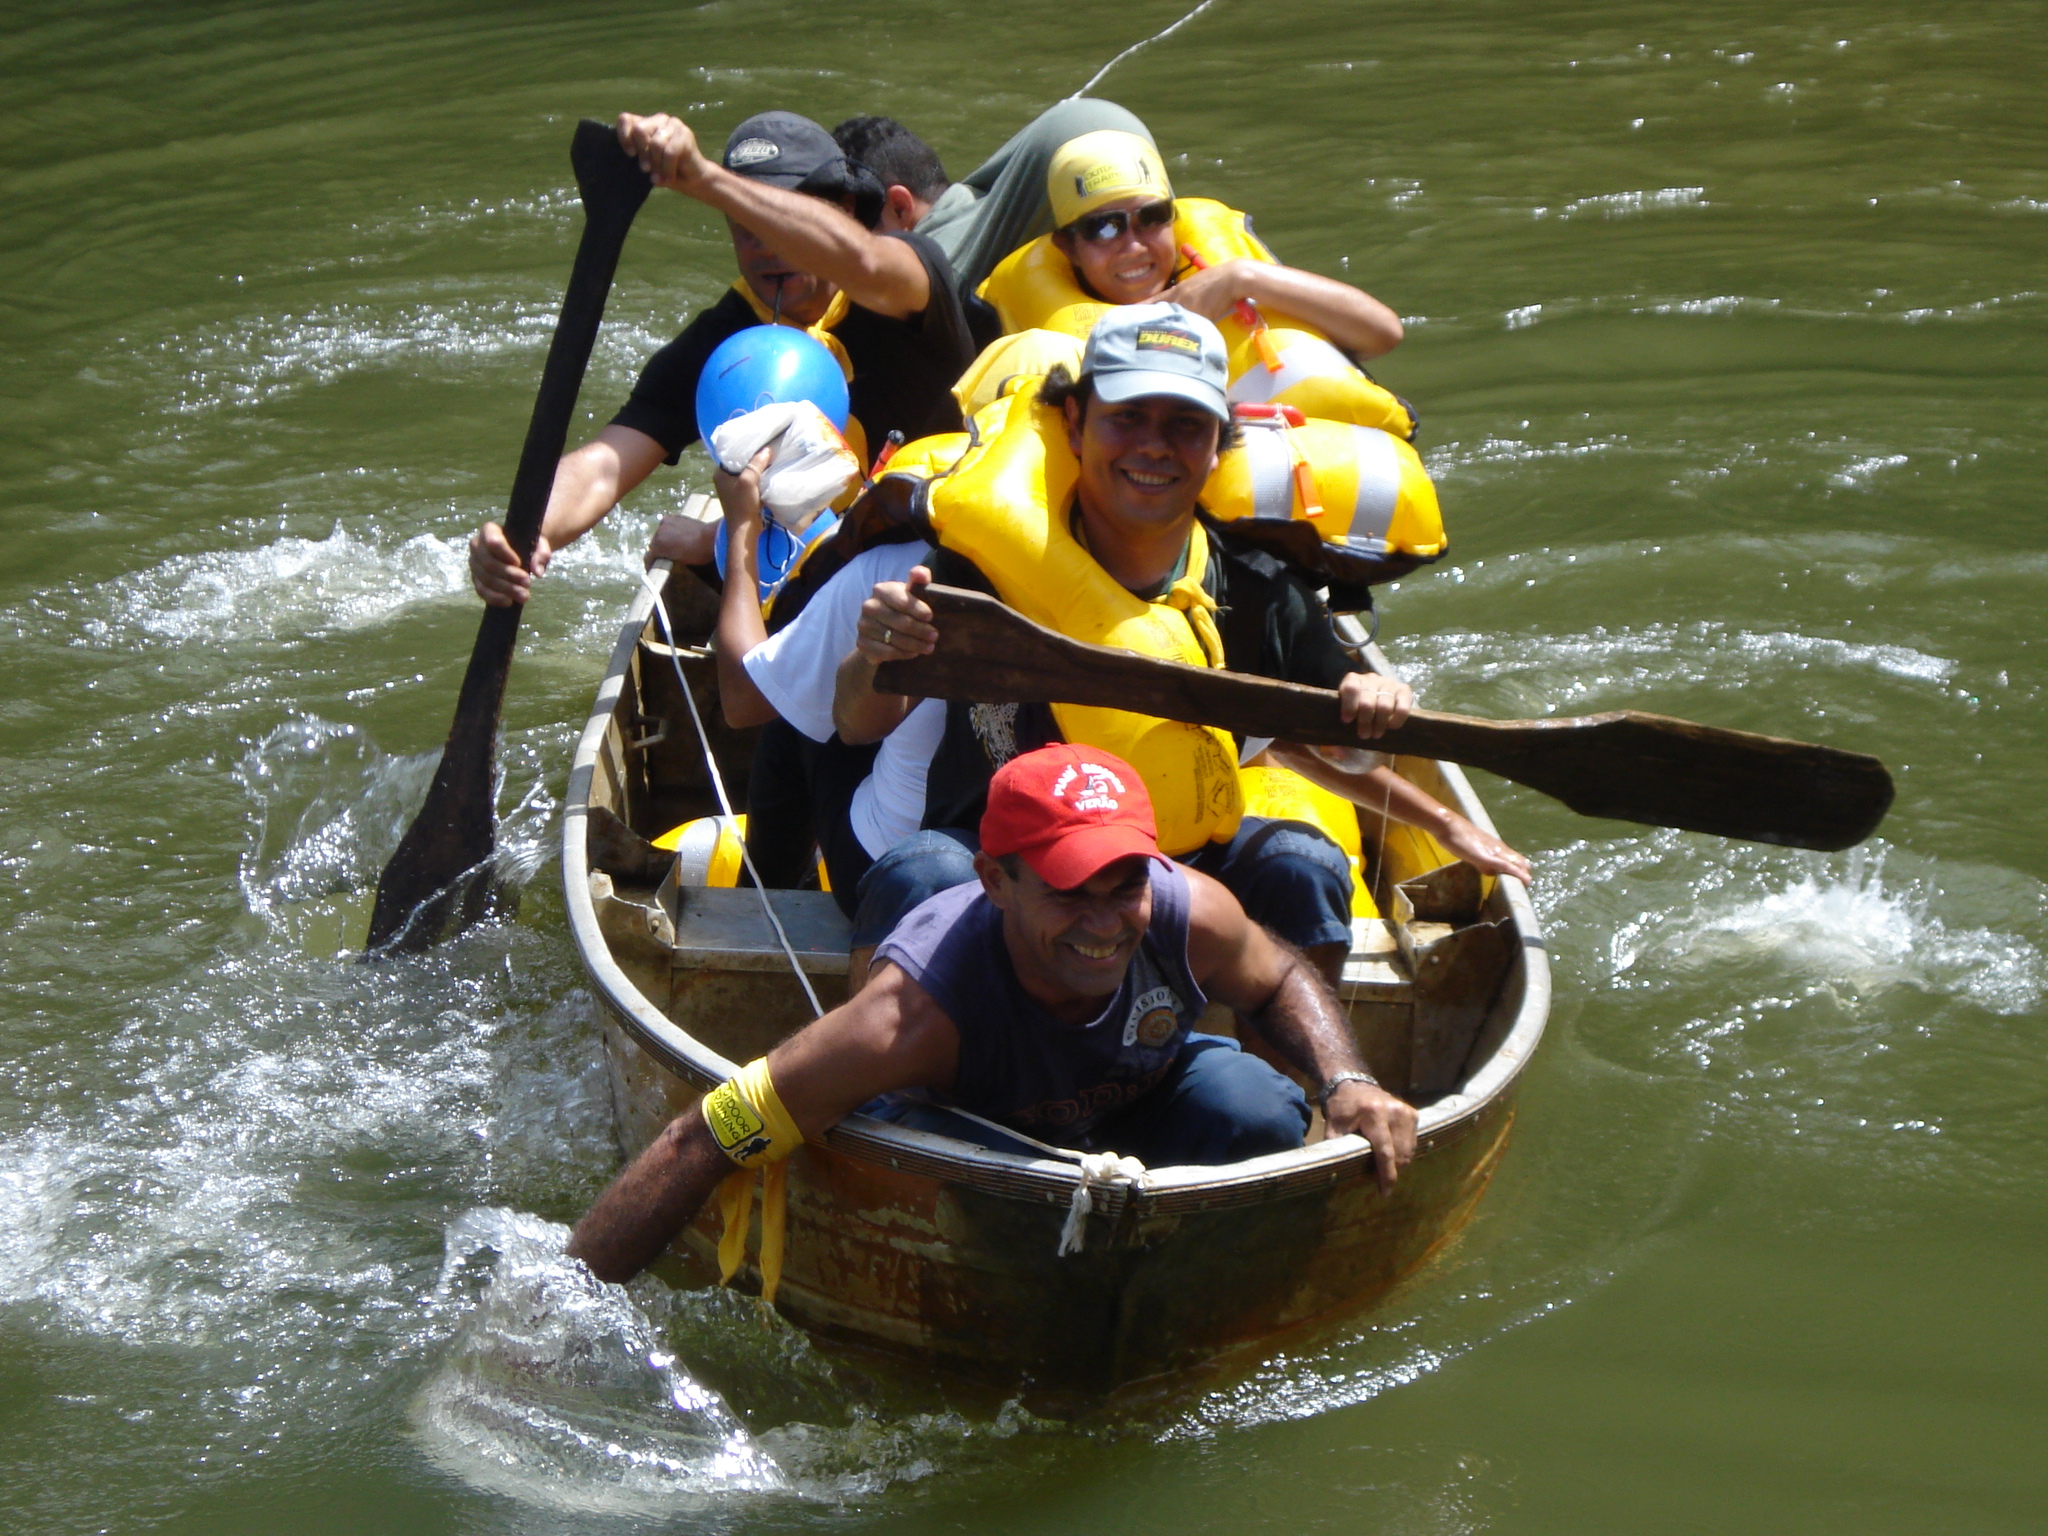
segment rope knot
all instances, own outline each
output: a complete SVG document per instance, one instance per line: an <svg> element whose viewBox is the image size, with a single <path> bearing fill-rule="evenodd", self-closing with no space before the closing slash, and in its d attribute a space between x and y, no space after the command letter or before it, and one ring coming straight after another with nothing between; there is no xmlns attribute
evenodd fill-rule
<svg viewBox="0 0 2048 1536"><path fill-rule="evenodd" d="M1079 1180L1074 1191L1059 1243L1058 1257L1082 1251L1085 1245L1086 1220L1094 1206L1093 1189L1119 1186L1141 1188L1149 1186L1150 1173L1139 1159L1109 1152L1081 1154L1078 1159Z"/></svg>

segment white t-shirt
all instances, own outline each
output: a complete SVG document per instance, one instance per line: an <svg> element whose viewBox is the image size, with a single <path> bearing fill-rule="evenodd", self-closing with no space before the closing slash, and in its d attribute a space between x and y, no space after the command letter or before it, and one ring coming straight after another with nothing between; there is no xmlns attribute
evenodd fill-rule
<svg viewBox="0 0 2048 1536"><path fill-rule="evenodd" d="M750 679L784 719L812 740L824 742L833 735L832 703L838 665L854 647L861 606L877 582L902 580L931 554L931 547L919 541L878 546L855 557L812 596L797 619L747 653L742 663ZM850 811L851 827L864 849L875 859L919 828L924 815L927 770L944 732L945 706L942 700L923 700L881 744L869 776L853 795Z"/></svg>

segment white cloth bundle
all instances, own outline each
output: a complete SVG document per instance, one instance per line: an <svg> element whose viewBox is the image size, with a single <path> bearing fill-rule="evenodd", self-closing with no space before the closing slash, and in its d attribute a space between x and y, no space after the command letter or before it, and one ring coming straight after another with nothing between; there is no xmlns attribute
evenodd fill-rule
<svg viewBox="0 0 2048 1536"><path fill-rule="evenodd" d="M773 444L773 456L762 476L762 501L780 527L801 533L822 511L861 479L862 466L840 432L816 405L808 401L767 404L714 428L708 446L719 466L737 475L763 447Z"/></svg>

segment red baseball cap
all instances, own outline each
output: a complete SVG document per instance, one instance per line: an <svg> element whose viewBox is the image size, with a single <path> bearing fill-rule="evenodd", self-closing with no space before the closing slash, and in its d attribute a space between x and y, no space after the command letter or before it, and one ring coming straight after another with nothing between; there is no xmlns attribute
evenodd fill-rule
<svg viewBox="0 0 2048 1536"><path fill-rule="evenodd" d="M994 858L1019 853L1036 873L1055 889L1074 890L1118 858L1138 855L1167 862L1157 845L1155 820L1148 792L1138 773L1120 758L1095 748L1061 743L1023 754L1003 765L992 778L980 829L982 850Z"/></svg>

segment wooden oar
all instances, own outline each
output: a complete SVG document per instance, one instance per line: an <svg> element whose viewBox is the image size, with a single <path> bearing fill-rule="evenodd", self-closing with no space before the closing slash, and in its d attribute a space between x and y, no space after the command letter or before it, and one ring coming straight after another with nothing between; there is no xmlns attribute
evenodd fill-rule
<svg viewBox="0 0 2048 1536"><path fill-rule="evenodd" d="M1416 710L1402 726L1368 743L1375 748L1481 768L1559 799L1580 813L1768 843L1831 851L1855 845L1874 832L1893 799L1893 783L1882 761L1869 755L1630 711L1560 719L1495 721ZM881 665L875 682L888 692L989 703L1068 703L1106 707L1308 744L1360 744L1332 691L1170 662L1068 639L1034 623L984 594L934 585L921 593L934 611L940 642L932 655Z"/></svg>
<svg viewBox="0 0 2048 1536"><path fill-rule="evenodd" d="M491 894L489 863L494 844L495 744L504 690L523 610L516 606L486 608L459 695L454 719L427 799L380 877L367 943L370 951L417 951L434 942L453 916L458 929L475 921L487 908ZM504 520L505 535L523 562L531 563L573 412L625 237L652 185L606 124L584 119L577 127L570 151L586 221L543 372Z"/></svg>

